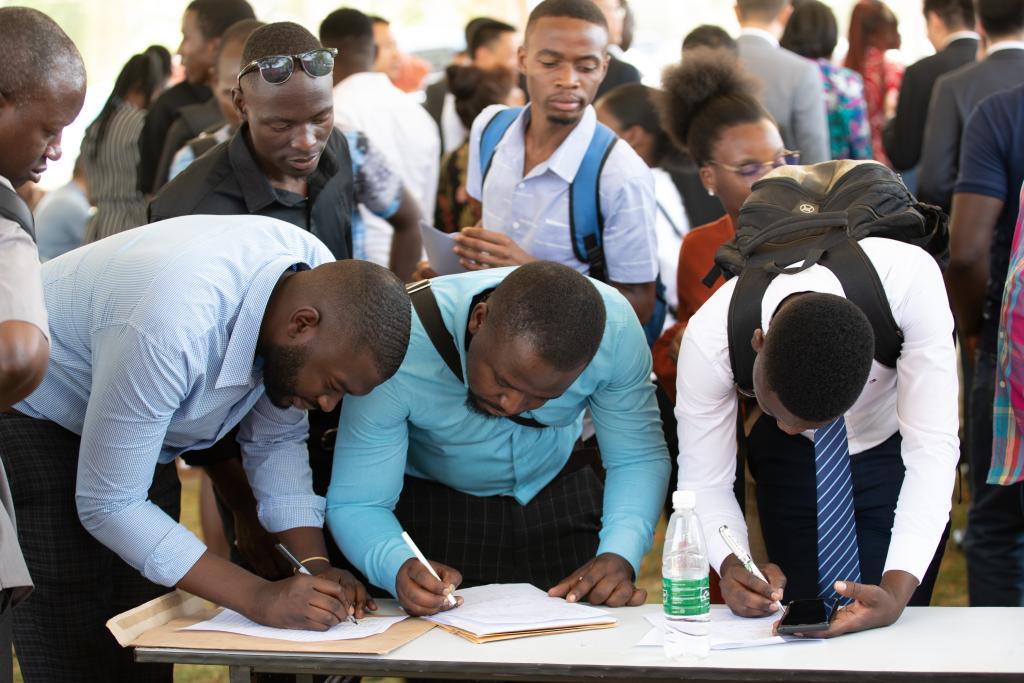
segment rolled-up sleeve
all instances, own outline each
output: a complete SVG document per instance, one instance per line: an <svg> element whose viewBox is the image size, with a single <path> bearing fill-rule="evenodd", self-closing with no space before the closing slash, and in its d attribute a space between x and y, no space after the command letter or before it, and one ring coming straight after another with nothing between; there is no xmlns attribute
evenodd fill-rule
<svg viewBox="0 0 1024 683"><path fill-rule="evenodd" d="M654 528L661 513L670 474L670 461L662 430L653 384L650 379L652 361L645 337L638 321L634 317L622 324L613 356L615 364L612 378L591 395L589 403L606 473L603 513L598 554L609 552L617 554L629 561L638 576L643 557L652 545Z"/></svg>
<svg viewBox="0 0 1024 683"><path fill-rule="evenodd" d="M395 595L395 585L398 569L413 555L401 539L402 528L394 513L403 485L408 446L408 409L400 397L402 390L391 381L378 387L367 396L346 396L341 415L335 450L331 482L327 498L327 521L332 534L343 553L371 582Z"/></svg>
<svg viewBox="0 0 1024 683"><path fill-rule="evenodd" d="M264 393L240 424L238 440L242 453L242 462L257 501L257 512L261 523L271 534L299 527L323 527L325 500L313 492L311 472L306 444L309 430L306 412L293 408L283 409L276 407Z"/></svg>
<svg viewBox="0 0 1024 683"><path fill-rule="evenodd" d="M92 390L83 425L77 479L76 502L82 525L98 540L153 582L166 586L175 586L205 552L205 545L192 533L148 500L148 493L171 417L188 392L188 371L181 359L159 348L131 326L114 326L94 333Z"/></svg>

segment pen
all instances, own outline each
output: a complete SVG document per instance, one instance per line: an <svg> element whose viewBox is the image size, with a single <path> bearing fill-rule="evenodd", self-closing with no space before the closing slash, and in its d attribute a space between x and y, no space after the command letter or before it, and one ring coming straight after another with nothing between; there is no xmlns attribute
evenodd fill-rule
<svg viewBox="0 0 1024 683"><path fill-rule="evenodd" d="M732 534L727 525L723 525L719 527L719 532L723 540L747 571L768 584L769 582L753 561L749 553L742 548ZM777 611L781 608L781 604L777 601L773 604Z"/></svg>
<svg viewBox="0 0 1024 683"><path fill-rule="evenodd" d="M407 532L403 531L401 536L403 540L416 557L421 564L429 571L432 576L440 582L441 580L439 576L423 554L413 541ZM450 593L445 597L450 606L456 606L455 596Z"/></svg>
<svg viewBox="0 0 1024 683"><path fill-rule="evenodd" d="M279 543L274 546L286 559L293 567L297 573L313 576L311 573L283 544ZM359 625L353 615L349 614L347 620L354 624Z"/></svg>

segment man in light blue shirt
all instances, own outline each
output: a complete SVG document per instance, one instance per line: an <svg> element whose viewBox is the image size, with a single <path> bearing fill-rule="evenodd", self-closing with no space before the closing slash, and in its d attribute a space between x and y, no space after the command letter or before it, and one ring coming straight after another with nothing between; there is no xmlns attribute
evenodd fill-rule
<svg viewBox="0 0 1024 683"><path fill-rule="evenodd" d="M235 610L260 623L281 627L327 629L352 610L362 614L367 597L355 578L327 563L323 536L324 500L313 493L306 446L308 409L332 410L344 394L365 394L392 375L403 358L410 325L409 300L399 280L381 267L358 261L336 262L326 246L304 230L265 216L194 216L172 219L113 236L45 263L42 275L53 343L45 382L25 400L13 406L19 415L0 415L0 453L11 477L19 519L50 527L47 533L27 538L26 559L38 583L35 597L15 621L15 639L44 640L49 652L46 680L134 679L140 673L103 628L106 619L175 585ZM237 425L244 467L257 500L259 521L315 573L270 583L208 552L202 542L176 520L174 459L186 451L207 448ZM109 656L102 670L91 675L78 653L100 650ZM68 612L78 615L67 626L53 628ZM166 475L173 478L169 496L159 491Z"/></svg>
<svg viewBox="0 0 1024 683"><path fill-rule="evenodd" d="M415 310L409 349L398 373L365 397L348 397L343 406L328 497L328 524L342 551L371 582L396 596L409 614L437 613L452 585L528 581L572 601L584 599L613 606L643 603L647 593L634 587L634 578L650 545L668 481L669 462L650 376L651 358L642 329L629 303L614 288L592 281L565 265L536 261L514 270L506 268L433 279L427 289L412 293ZM576 445L586 408L590 408L606 474L604 487ZM403 526L434 564L443 580L434 580L401 540ZM448 336L448 364L430 339ZM435 318L425 307L432 291L439 312Z"/></svg>
<svg viewBox="0 0 1024 683"><path fill-rule="evenodd" d="M91 208L87 193L88 186L82 161L80 157L75 163L72 180L65 185L46 194L35 209L35 224L40 260L45 262L82 245Z"/></svg>

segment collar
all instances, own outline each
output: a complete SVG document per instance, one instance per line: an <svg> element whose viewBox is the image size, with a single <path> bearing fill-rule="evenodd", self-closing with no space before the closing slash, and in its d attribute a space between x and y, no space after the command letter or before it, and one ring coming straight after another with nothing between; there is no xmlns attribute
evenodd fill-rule
<svg viewBox="0 0 1024 683"><path fill-rule="evenodd" d="M254 369L258 364L256 350L261 325L269 300L283 273L289 270L309 270L309 265L302 263L296 263L292 257L279 257L268 263L255 274L243 300L232 328L232 332L225 351L222 365L215 384L216 389L233 386L248 385L252 381Z"/></svg>
<svg viewBox="0 0 1024 683"><path fill-rule="evenodd" d="M986 56L990 56L998 52L1009 50L1024 50L1024 40L1006 40L995 43L986 50Z"/></svg>
<svg viewBox="0 0 1024 683"><path fill-rule="evenodd" d="M11 181L4 176L0 174L0 185L4 186L13 191L16 191Z"/></svg>
<svg viewBox="0 0 1024 683"><path fill-rule="evenodd" d="M951 33L947 36L943 43L942 49L944 49L953 43L959 40L968 39L976 41L980 40L979 34L974 31L968 30L962 30Z"/></svg>
<svg viewBox="0 0 1024 683"><path fill-rule="evenodd" d="M572 183L578 171L596 129L597 121L595 110L592 105L588 105L581 119L567 137L549 158L531 171L529 175L534 176L550 170L568 183ZM525 152L525 134L532 110L532 106L526 106L513 125L517 127L516 132Z"/></svg>
<svg viewBox="0 0 1024 683"><path fill-rule="evenodd" d="M249 123L243 122L231 138L228 149L228 155L234 177L246 206L248 213L257 213L279 201L266 175L259 166L250 148L246 138ZM335 148L339 131L335 128L331 132L316 168L307 180L309 200L311 204L330 178L336 174L338 166Z"/></svg>
<svg viewBox="0 0 1024 683"><path fill-rule="evenodd" d="M780 47L779 39L773 34L767 30L756 27L749 26L741 28L740 36L752 36L766 41L776 48Z"/></svg>
<svg viewBox="0 0 1024 683"><path fill-rule="evenodd" d="M621 61L625 61L625 53L622 49L620 45L614 44L608 44L607 49L608 53L613 57Z"/></svg>
<svg viewBox="0 0 1024 683"><path fill-rule="evenodd" d="M335 86L335 91L352 89L366 91L389 91L396 88L385 73L374 72L361 72L350 75Z"/></svg>

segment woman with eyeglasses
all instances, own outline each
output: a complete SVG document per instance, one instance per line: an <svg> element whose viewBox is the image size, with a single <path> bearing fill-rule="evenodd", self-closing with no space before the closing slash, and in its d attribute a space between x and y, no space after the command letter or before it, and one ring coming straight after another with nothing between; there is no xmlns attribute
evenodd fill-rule
<svg viewBox="0 0 1024 683"><path fill-rule="evenodd" d="M683 62L666 70L663 81L662 123L673 142L687 151L698 167L700 179L707 193L720 199L727 215L715 221L693 229L683 239L677 267L677 323L664 332L653 348L655 373L668 396L674 400L678 350L687 321L724 281L720 276L710 289L702 283L714 263L715 250L734 235L740 208L750 193L752 184L776 166L799 163L799 153L785 148L777 125L753 94L756 86L741 71L734 56L728 51L699 48L687 52Z"/></svg>
<svg viewBox="0 0 1024 683"><path fill-rule="evenodd" d="M90 197L97 210L86 225L85 242L89 243L146 223L146 200L137 187L137 172L140 155L139 141L150 102L163 86L164 79L159 58L154 53L145 52L131 57L118 76L113 89L100 113L87 129L82 146L86 174L89 179Z"/></svg>

